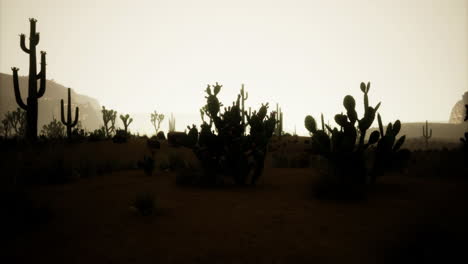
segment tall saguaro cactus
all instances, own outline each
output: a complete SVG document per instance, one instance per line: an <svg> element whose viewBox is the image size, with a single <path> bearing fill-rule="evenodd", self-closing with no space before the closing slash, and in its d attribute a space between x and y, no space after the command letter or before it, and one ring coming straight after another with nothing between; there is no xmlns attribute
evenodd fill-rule
<svg viewBox="0 0 468 264"><path fill-rule="evenodd" d="M242 118L242 124L245 125L246 112L245 111L245 102L248 98L248 92L245 92L244 88L244 84L243 83L241 88L240 95L241 106Z"/></svg>
<svg viewBox="0 0 468 264"><path fill-rule="evenodd" d="M22 100L19 87L18 74L19 69L15 67L12 68L13 74L13 79L15 98L18 105L27 112L27 117L26 138L34 142L37 138L38 101L38 99L44 95L46 88L46 52L41 51L41 64L40 72L37 74L36 46L39 44L40 36L36 29L36 24L37 20L33 18L30 18L30 29L29 48L26 47L26 38L24 34L20 34L20 45L22 50L29 55L29 78L27 104ZM38 91L37 80L40 80L40 87Z"/></svg>
<svg viewBox="0 0 468 264"><path fill-rule="evenodd" d="M429 130L428 122L426 119L426 123L425 126L422 127L423 136L425 140L426 150L428 147L428 142L429 140L432 136L432 129Z"/></svg>
<svg viewBox="0 0 468 264"><path fill-rule="evenodd" d="M67 120L65 120L64 109L64 102L62 98L61 103L61 122L66 126L67 130L67 137L70 141L71 140L72 128L76 126L78 122L79 112L79 107L76 107L75 112L75 117L74 121L72 121L71 104L71 90L72 89L68 88L68 101L67 108L68 112L67 113Z"/></svg>

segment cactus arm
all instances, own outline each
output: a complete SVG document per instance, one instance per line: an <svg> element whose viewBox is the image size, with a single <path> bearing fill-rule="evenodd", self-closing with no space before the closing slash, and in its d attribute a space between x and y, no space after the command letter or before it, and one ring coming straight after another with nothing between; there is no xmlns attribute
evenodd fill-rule
<svg viewBox="0 0 468 264"><path fill-rule="evenodd" d="M25 53L29 54L30 52L30 50L26 47L25 38L25 34L21 34L20 37L20 44L21 48Z"/></svg>
<svg viewBox="0 0 468 264"><path fill-rule="evenodd" d="M74 122L69 126L73 127L76 126L78 122L79 112L79 107L76 107L75 114L75 118Z"/></svg>
<svg viewBox="0 0 468 264"><path fill-rule="evenodd" d="M64 108L64 102L62 98L61 101L61 122L66 125L67 125L67 122L65 121Z"/></svg>
<svg viewBox="0 0 468 264"><path fill-rule="evenodd" d="M325 125L324 120L323 113L321 113L321 120L322 130L325 131Z"/></svg>
<svg viewBox="0 0 468 264"><path fill-rule="evenodd" d="M385 135L384 133L381 117L379 113L377 117L378 118L378 122L380 134L382 137Z"/></svg>
<svg viewBox="0 0 468 264"><path fill-rule="evenodd" d="M41 52L41 66L40 75L40 86L39 90L37 94L37 98L39 98L43 96L46 90L46 52L42 51Z"/></svg>
<svg viewBox="0 0 468 264"><path fill-rule="evenodd" d="M18 68L13 67L12 69L13 73L13 79L15 98L17 103L22 109L27 110L28 107L27 106L23 101L21 97L20 88L19 90L18 72Z"/></svg>

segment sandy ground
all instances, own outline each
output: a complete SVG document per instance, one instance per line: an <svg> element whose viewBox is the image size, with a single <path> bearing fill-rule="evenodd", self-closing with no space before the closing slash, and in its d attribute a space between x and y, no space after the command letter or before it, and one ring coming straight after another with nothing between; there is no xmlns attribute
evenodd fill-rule
<svg viewBox="0 0 468 264"><path fill-rule="evenodd" d="M317 178L317 173L312 169L277 169L267 168L259 185L253 188L226 187L219 189L208 189L176 186L174 172L158 173L149 177L137 170L118 172L63 185L36 186L28 191L37 203L48 203L53 213L52 218L43 226L37 230L18 235L7 243L2 263L257 263L429 263L452 263L451 258L465 257L468 213L466 209L468 180L452 179L428 179L409 177L405 175L389 176L380 180L378 186L371 192L367 201L353 202L319 201L311 196L311 189ZM138 193L151 191L156 195L158 211L156 215L144 217L131 210L129 205Z"/></svg>

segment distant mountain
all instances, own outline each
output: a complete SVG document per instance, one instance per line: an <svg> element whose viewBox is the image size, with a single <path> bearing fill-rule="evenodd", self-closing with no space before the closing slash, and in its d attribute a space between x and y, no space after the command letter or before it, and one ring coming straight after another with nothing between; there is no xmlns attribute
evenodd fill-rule
<svg viewBox="0 0 468 264"><path fill-rule="evenodd" d="M67 87L57 83L52 80L47 80L45 95L39 99L38 131L40 131L43 125L49 123L54 117L60 121L60 100L62 99L67 100ZM96 129L102 124L100 111L101 107L98 101L95 99L85 95L77 94L73 89L71 91L73 112L76 105L80 108L80 112L79 119L84 127L89 131ZM2 120L6 112L15 110L18 106L15 99L13 84L13 79L12 75L0 73L0 120ZM22 99L26 102L28 85L28 76L19 76L19 82Z"/></svg>

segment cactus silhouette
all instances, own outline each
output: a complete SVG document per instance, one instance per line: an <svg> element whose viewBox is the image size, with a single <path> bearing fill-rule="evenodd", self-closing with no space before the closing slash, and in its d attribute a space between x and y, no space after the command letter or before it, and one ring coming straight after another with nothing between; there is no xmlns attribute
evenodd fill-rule
<svg viewBox="0 0 468 264"><path fill-rule="evenodd" d="M171 116L168 121L169 123L169 127L168 131L170 132L174 132L175 130L175 118L171 112Z"/></svg>
<svg viewBox="0 0 468 264"><path fill-rule="evenodd" d="M31 141L36 141L37 137L38 103L38 99L43 96L46 90L46 52L41 51L41 68L39 73L37 73L36 46L39 44L40 36L36 29L36 24L37 20L33 18L30 18L30 29L29 48L26 47L25 39L26 39L24 34L20 34L20 45L22 50L29 55L29 78L27 104L26 102L25 104L21 97L18 78L18 73L19 69L15 67L12 68L13 74L13 79L15 98L18 105L26 111L27 119L26 138ZM37 80L40 80L40 89L37 88Z"/></svg>
<svg viewBox="0 0 468 264"><path fill-rule="evenodd" d="M72 89L68 88L68 93L67 116L67 120L65 120L64 109L64 102L62 98L61 103L61 122L66 126L67 136L68 140L71 140L72 134L72 128L76 126L78 122L79 112L79 107L76 107L75 112L75 118L73 122L72 120L71 107L71 90Z"/></svg>
<svg viewBox="0 0 468 264"><path fill-rule="evenodd" d="M106 109L105 106L102 106L102 110L101 110L103 118L104 126L105 137L110 138L113 134L115 131L115 124L117 113L115 110L110 109Z"/></svg>
<svg viewBox="0 0 468 264"><path fill-rule="evenodd" d="M120 115L120 118L124 126L125 135L126 134L128 133L128 128L131 123L132 123L133 119L131 118L130 118L129 114L124 115Z"/></svg>
<svg viewBox="0 0 468 264"><path fill-rule="evenodd" d="M432 136L432 129L429 130L429 127L427 119L426 122L425 126L422 127L422 131L424 139L425 139L425 144L427 150L428 147L429 140Z"/></svg>
<svg viewBox="0 0 468 264"><path fill-rule="evenodd" d="M155 134L157 134L160 128L160 125L161 123L164 119L164 114L158 114L156 110L151 114L150 120L155 130Z"/></svg>
<svg viewBox="0 0 468 264"><path fill-rule="evenodd" d="M283 134L283 113L277 102L276 107L276 117L277 123L275 127L275 135L279 137Z"/></svg>
<svg viewBox="0 0 468 264"><path fill-rule="evenodd" d="M245 102L248 98L248 92L245 92L244 89L244 84L242 84L242 87L240 92L241 102L240 100L241 104L242 122L243 125L245 125L246 112L245 111Z"/></svg>
<svg viewBox="0 0 468 264"><path fill-rule="evenodd" d="M366 144L364 139L367 131L375 119L375 114L380 106L380 102L374 107L369 106L368 93L370 88L370 84L361 83L361 90L364 95L364 115L360 120L355 109L356 103L353 97L349 95L344 97L343 104L347 112L335 115L335 121L341 128L332 128L324 123L323 114L321 117L322 130L318 129L315 119L311 116L306 116L304 123L305 127L312 135L311 142L313 152L326 158L330 164L330 172L327 176L326 180L333 186L341 190L346 197L356 195L350 186L362 186L367 183L368 173L364 152L372 145L378 142L380 136L378 131L372 132ZM356 194L360 196L365 194L360 191ZM327 134L326 129L331 134Z"/></svg>

